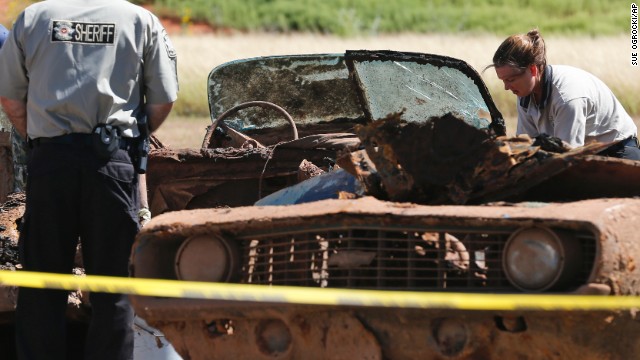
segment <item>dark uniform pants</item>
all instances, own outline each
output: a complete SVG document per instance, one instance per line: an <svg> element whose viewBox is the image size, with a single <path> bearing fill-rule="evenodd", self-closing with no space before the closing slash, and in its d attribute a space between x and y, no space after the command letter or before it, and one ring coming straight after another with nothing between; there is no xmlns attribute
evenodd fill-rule
<svg viewBox="0 0 640 360"><path fill-rule="evenodd" d="M626 139L621 142L622 146L615 150L616 152L616 157L632 160L640 160L640 150L637 138L635 136L630 138Z"/></svg>
<svg viewBox="0 0 640 360"><path fill-rule="evenodd" d="M20 242L21 259L24 270L70 274L74 265L75 249L80 238L85 271L90 275L128 276L128 260L134 237L138 230L137 211L139 205L138 182L129 154L124 150L120 150L109 160L98 159L89 146L83 145L46 143L33 148L29 157L26 207ZM70 355L66 353L66 312L68 291L20 288L16 316L16 338L19 358L24 359L67 359ZM133 352L133 312L126 295L98 293L90 293L91 317L84 354L86 359L131 359Z"/></svg>
<svg viewBox="0 0 640 360"><path fill-rule="evenodd" d="M640 160L640 150L638 140L635 135L623 140L601 153L601 155L631 160Z"/></svg>

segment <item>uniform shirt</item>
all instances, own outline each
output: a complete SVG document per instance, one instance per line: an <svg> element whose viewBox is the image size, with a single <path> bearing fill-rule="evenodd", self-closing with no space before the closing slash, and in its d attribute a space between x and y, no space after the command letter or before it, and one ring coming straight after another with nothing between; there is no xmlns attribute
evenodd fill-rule
<svg viewBox="0 0 640 360"><path fill-rule="evenodd" d="M612 92L603 82L593 75L583 70L569 66L559 65L550 65L545 68L543 82L543 94L541 103L537 104L532 95L518 99L518 117L517 134L527 134L533 137L543 134L551 135L559 138L573 146L581 146L592 141L607 142L624 139L637 134L637 129L633 121Z"/></svg>
<svg viewBox="0 0 640 360"><path fill-rule="evenodd" d="M178 88L175 52L164 29L156 16L142 8L122 0L48 0L31 5L21 13L0 53L0 96L27 102L27 131L29 138L50 137L72 133L90 133L99 122L118 126L128 138L137 136L136 116L141 112L143 100L152 105L176 101Z"/></svg>

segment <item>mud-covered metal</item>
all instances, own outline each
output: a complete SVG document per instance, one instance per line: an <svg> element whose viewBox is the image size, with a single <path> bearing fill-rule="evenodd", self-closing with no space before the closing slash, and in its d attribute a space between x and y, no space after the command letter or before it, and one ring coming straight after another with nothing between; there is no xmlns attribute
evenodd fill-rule
<svg viewBox="0 0 640 360"><path fill-rule="evenodd" d="M283 56L241 60L214 68L209 77L209 97L212 120L241 103L264 100L282 107L294 120L301 139L291 141L287 121L274 110L244 109L209 131L212 136L203 150L158 148L151 153L149 181L154 212L189 209L156 216L139 234L131 256L133 277L176 279L175 258L185 240L199 236L221 239L232 248L234 283L322 288L360 289L508 294L527 290L506 276L506 245L513 234L541 229L570 244L571 258L557 267L557 279L538 289L545 293L605 295L640 295L640 243L637 233L640 212L637 185L640 181L640 163L597 155L614 144L591 144L573 150L554 138L505 137L505 123L478 73L462 60L435 55L384 51L349 51L343 54ZM259 301L216 301L136 297L132 298L136 311L165 333L181 355L188 358L304 359L349 358L392 359L631 358L640 351L640 324L634 311L580 311L568 313L532 311L467 311L456 309L353 308L347 305L335 306L276 304ZM296 204L287 206L244 206L270 193L259 204Z"/></svg>
<svg viewBox="0 0 640 360"><path fill-rule="evenodd" d="M150 153L148 185L152 213L193 208L248 205L275 191L294 184L300 163L305 160L325 171L330 169L342 150L356 148L360 144L355 136L356 127L376 120L372 116L391 116L401 111L404 116L420 123L427 120L431 114L457 109L461 117L475 129L487 134L504 132L502 118L476 72L464 61L438 56L429 56L407 53L357 51L345 54L326 54L266 57L234 61L213 69L209 75L208 93L213 124L207 131L202 149L173 149L158 147ZM282 111L242 105L271 103ZM300 140L292 140L291 131L299 133ZM223 123L217 124L221 115L226 117Z"/></svg>
<svg viewBox="0 0 640 360"><path fill-rule="evenodd" d="M482 203L494 201L565 201L606 197L631 197L639 194L636 184L640 181L640 162L594 156L613 145L596 143L558 153L556 147L549 151L529 137L499 137L470 125L466 120L451 113L442 116L432 117L419 123L405 120L403 114L396 114L356 129L367 154L358 159L352 155L340 163L367 184L381 183L381 189L372 188L370 195L395 201L410 201L423 204L451 204Z"/></svg>
<svg viewBox="0 0 640 360"><path fill-rule="evenodd" d="M172 313L170 303L154 305L144 316L155 316L155 322L181 355L190 359L210 359L212 354L220 358L243 359L342 359L346 358L371 359L447 359L480 360L521 358L526 359L571 359L576 358L588 360L632 358L640 351L637 334L640 324L631 313L601 312L475 312L451 310L363 309L277 305L254 307L248 304L226 304L210 311L188 312L179 315ZM266 346L263 340L265 325L278 323L281 329L273 338L280 352ZM202 306L201 302L193 301L193 309Z"/></svg>
<svg viewBox="0 0 640 360"><path fill-rule="evenodd" d="M326 162L336 158L337 151L358 142L356 137L350 136L351 141L323 141L315 137L308 137L271 147L237 147L206 149L182 149L160 148L151 150L149 165L147 172L147 186L149 190L149 203L152 214L160 214L166 211L174 211L183 209L229 207L252 204L264 196L296 183L300 164L305 159L326 169L330 165Z"/></svg>
<svg viewBox="0 0 640 360"><path fill-rule="evenodd" d="M567 286L564 291L576 290L582 285L593 282L606 284L615 283L610 292L616 294L640 294L640 290L634 286L640 279L640 269L634 265L640 257L640 243L628 240L634 238L635 223L640 217L640 199L594 199L561 204L523 203L519 205L499 204L488 206L428 206L403 203L383 202L370 197L356 200L328 200L291 206L242 207L231 209L202 209L165 214L154 219L142 232L132 258L135 276L158 277L153 268L161 269L164 265L155 258L158 252L146 254L149 249L162 252L175 252L182 241L191 236L209 232L219 233L251 249L251 241L266 238L288 237L288 244L280 244L294 256L297 251L293 241L302 228L305 232L300 244L310 250L319 251L326 236L314 237L331 231L347 233L349 229L375 229L386 228L389 235L380 237L389 241L388 247L401 251L412 249L414 260L422 253L439 253L428 248L432 233L475 234L471 237L457 236L474 262L480 260L477 250L485 251L484 260L495 259L491 267L499 278L501 273L497 259L508 236L519 228L544 224L547 228L574 233L594 258L584 264L583 279ZM416 249L417 242L405 242L411 245L404 250L393 245L392 228L400 237L420 239L423 249ZM460 267L447 268L451 262L443 260L440 265L445 272L451 272L449 279L455 279L455 272L461 271ZM492 249L475 246L486 241L478 238L490 239L496 247ZM303 267L308 275L299 277L305 281L314 279L312 267ZM426 267L437 267L438 263L427 257L420 263ZM297 261L283 255L282 266ZM375 242L369 245L362 244L361 251L370 251ZM435 278L432 286L437 287L444 278ZM398 258L411 263L412 258L406 255ZM329 248L328 260L336 253ZM249 250L243 254L249 262ZM140 267L141 262L154 265ZM479 287L491 288L488 283ZM275 254L275 249L264 252ZM448 246L446 253L455 248ZM175 256L167 253L171 260ZM465 282L465 286L473 285Z"/></svg>
<svg viewBox="0 0 640 360"><path fill-rule="evenodd" d="M428 283L417 279L430 266L440 275L431 277L431 290L460 291L465 287L472 292L520 292L514 288L495 288L494 281L504 281L497 258L507 237L518 229L539 226L575 235L592 260L583 264L580 277L556 292L590 293L599 286L607 291L601 295L639 295L636 284L640 279L640 269L634 265L640 258L640 245L633 241L636 222L640 220L640 199L599 199L557 204L528 203L484 206L426 206L404 203L384 202L368 197L355 200L328 200L284 207L243 207L224 210L200 209L159 216L143 229L132 258L134 277L175 277L162 269L172 267L174 254L184 239L203 233L214 233L246 245L244 274L261 267L269 272L259 276L276 284L286 275L290 285L297 281L310 281L297 286L355 287L364 280L358 270L370 263L382 264L379 257L393 251L393 257L386 257L387 265L379 267L387 275L368 282L367 288L381 289L403 283L414 288ZM336 356L347 350L330 346L300 324L321 324L330 333L342 334L347 339L372 336L374 343L349 342L348 350L353 352L377 350L383 358L410 359L419 355L433 358L486 359L516 357L525 353L543 357L549 351L563 358L624 358L638 351L637 331L640 327L634 311L561 313L530 311L502 312L471 312L460 310L356 309L340 307L281 305L246 302L222 302L134 297L134 307L165 333L179 352L192 358L205 358L213 352L246 358L272 358L295 359L304 348L319 359ZM280 353L263 352L255 335L263 324L280 321L279 332L289 339ZM363 241L338 234L384 227L387 234ZM355 321L344 333L330 323L345 316ZM397 243L391 233L417 238L421 242ZM298 263L306 254L316 259L314 265ZM266 258L251 262L251 248ZM414 261L425 253L439 255L421 262ZM432 239L441 244L437 252L429 249ZM388 266L404 262L414 265L395 268ZM458 238L463 246L451 245L452 237ZM412 278L400 279L400 273L413 274ZM626 338L624 342L610 343L616 337ZM459 256L460 249L466 249L468 257ZM331 231L336 235L332 240L326 237ZM239 353L238 346L248 347ZM344 277L350 271L353 278Z"/></svg>

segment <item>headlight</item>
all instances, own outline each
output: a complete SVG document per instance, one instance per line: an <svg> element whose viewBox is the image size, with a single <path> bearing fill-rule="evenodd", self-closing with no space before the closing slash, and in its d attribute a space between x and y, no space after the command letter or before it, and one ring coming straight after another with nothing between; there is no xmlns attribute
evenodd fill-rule
<svg viewBox="0 0 640 360"><path fill-rule="evenodd" d="M208 234L210 235L196 235L187 239L182 243L175 256L175 270L177 278L181 280L194 281L219 282L228 282L235 275L238 262L237 250L221 237Z"/></svg>
<svg viewBox="0 0 640 360"><path fill-rule="evenodd" d="M542 227L533 227L518 229L507 241L503 255L503 267L508 280L517 288L524 291L544 291L556 286L561 285L576 275L579 270L581 259L581 246L576 239L568 234L558 233Z"/></svg>

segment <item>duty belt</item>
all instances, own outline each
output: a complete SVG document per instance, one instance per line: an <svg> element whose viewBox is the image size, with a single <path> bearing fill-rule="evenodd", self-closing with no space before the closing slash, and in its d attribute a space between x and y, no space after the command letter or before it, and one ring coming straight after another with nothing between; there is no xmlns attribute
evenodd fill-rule
<svg viewBox="0 0 640 360"><path fill-rule="evenodd" d="M29 144L31 148L39 147L44 144L64 144L76 146L92 146L92 134L84 133L72 133L53 137L42 137L30 140L29 139ZM131 142L129 138L120 138L120 149L129 150L131 146Z"/></svg>
<svg viewBox="0 0 640 360"><path fill-rule="evenodd" d="M639 145L638 140L636 136L631 136L621 141L620 144L622 144L622 146L631 147L639 147Z"/></svg>

